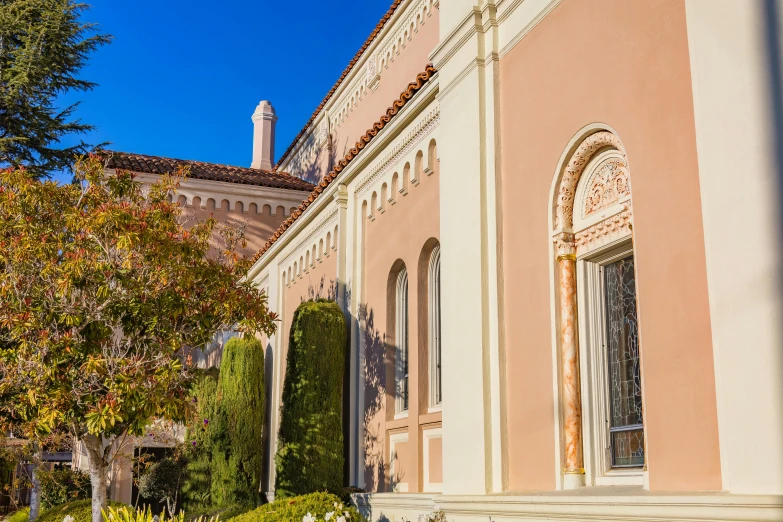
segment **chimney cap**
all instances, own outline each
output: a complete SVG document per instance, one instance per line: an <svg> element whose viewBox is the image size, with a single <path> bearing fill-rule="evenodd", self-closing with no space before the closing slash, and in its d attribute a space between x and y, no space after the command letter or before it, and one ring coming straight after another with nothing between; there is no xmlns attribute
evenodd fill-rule
<svg viewBox="0 0 783 522"><path fill-rule="evenodd" d="M255 110L251 118L254 122L261 119L266 119L276 121L277 119L276 113L274 108L271 103L267 100L262 100L258 105Z"/></svg>

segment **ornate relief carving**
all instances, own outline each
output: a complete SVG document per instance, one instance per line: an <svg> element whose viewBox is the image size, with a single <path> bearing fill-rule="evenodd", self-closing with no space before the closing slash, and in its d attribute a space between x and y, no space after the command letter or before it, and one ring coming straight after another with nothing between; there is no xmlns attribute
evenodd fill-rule
<svg viewBox="0 0 783 522"><path fill-rule="evenodd" d="M603 245L610 243L615 240L631 234L632 222L632 211L626 206L623 211L575 234L575 243L576 247L580 253L592 250Z"/></svg>
<svg viewBox="0 0 783 522"><path fill-rule="evenodd" d="M574 234L562 232L553 237L553 242L555 243L557 259L567 258L574 259L576 252L575 238Z"/></svg>
<svg viewBox="0 0 783 522"><path fill-rule="evenodd" d="M614 204L620 199L630 194L630 184L628 168L624 158L611 157L602 161L594 170L587 181L582 211L582 217L586 217L598 211Z"/></svg>
<svg viewBox="0 0 783 522"><path fill-rule="evenodd" d="M625 159L625 151L618 137L609 131L600 131L587 137L579 146L572 156L563 173L559 186L556 202L554 221L554 230L569 229L573 226L573 219L574 199L577 185L584 170L589 161L598 151L607 147L616 148Z"/></svg>

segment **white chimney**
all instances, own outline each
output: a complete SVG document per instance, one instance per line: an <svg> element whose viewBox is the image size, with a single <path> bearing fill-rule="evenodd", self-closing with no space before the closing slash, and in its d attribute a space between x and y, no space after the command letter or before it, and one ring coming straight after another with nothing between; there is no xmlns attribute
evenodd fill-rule
<svg viewBox="0 0 783 522"><path fill-rule="evenodd" d="M277 117L274 109L269 101L264 100L260 102L251 118L254 124L253 153L251 168L270 170L274 167L275 124Z"/></svg>

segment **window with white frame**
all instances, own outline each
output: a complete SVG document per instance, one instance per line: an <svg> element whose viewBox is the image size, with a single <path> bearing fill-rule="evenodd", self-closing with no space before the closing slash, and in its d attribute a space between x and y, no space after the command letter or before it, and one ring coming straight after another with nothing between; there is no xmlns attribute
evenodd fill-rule
<svg viewBox="0 0 783 522"><path fill-rule="evenodd" d="M586 167L576 193L573 220L578 268L577 273L578 312L582 377L586 394L582 401L585 451L585 465L589 482L598 485L623 484L642 484L645 450L635 261L631 229L632 218L628 170L625 158L616 151L609 150L595 155Z"/></svg>
<svg viewBox="0 0 783 522"><path fill-rule="evenodd" d="M408 375L408 277L406 269L402 268L397 277L396 288L396 342L397 346L396 357L396 413L403 413L408 411L409 396Z"/></svg>
<svg viewBox="0 0 783 522"><path fill-rule="evenodd" d="M442 404L441 365L441 317L440 294L440 247L436 244L430 257L429 272L429 330L430 406L437 407Z"/></svg>

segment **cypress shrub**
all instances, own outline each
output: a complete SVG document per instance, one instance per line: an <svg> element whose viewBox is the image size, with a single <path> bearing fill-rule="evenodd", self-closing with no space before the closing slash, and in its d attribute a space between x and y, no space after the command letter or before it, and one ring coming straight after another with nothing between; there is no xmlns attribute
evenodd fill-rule
<svg viewBox="0 0 783 522"><path fill-rule="evenodd" d="M211 474L211 501L214 506L224 506L229 504L254 505L258 504L262 470L262 434L264 410L264 357L262 344L256 338L232 338L224 348L217 386L217 409L214 427L210 419L210 432L215 433Z"/></svg>
<svg viewBox="0 0 783 522"><path fill-rule="evenodd" d="M282 401L281 421L278 439L279 448L276 458L276 483L275 496L281 498L321 491L340 494L343 488L343 438L341 418L343 378L347 330L344 316L338 305L333 301L319 300L303 302L295 312L291 326Z"/></svg>
<svg viewBox="0 0 783 522"><path fill-rule="evenodd" d="M186 442L188 449L188 456L182 490L183 506L186 511L206 508L212 504L210 500L212 456L217 436L215 422L217 407L217 395L218 369L211 368L202 372L195 382L191 391L195 407L195 413L187 427L186 436Z"/></svg>

